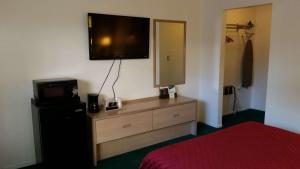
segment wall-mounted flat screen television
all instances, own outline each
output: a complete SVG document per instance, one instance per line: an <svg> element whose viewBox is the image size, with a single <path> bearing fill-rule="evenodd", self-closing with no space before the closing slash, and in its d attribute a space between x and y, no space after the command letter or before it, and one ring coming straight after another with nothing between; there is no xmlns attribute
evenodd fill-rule
<svg viewBox="0 0 300 169"><path fill-rule="evenodd" d="M149 26L150 18L136 17L122 16L101 14L89 13L88 14L89 43L89 56L90 60L99 60L122 59L140 59L149 58Z"/></svg>

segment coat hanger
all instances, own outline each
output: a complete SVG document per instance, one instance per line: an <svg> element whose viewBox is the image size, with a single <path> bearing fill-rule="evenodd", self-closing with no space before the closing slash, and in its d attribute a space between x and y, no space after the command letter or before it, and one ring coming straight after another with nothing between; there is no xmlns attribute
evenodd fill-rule
<svg viewBox="0 0 300 169"><path fill-rule="evenodd" d="M234 42L234 40L228 36L225 37L225 42L228 43Z"/></svg>

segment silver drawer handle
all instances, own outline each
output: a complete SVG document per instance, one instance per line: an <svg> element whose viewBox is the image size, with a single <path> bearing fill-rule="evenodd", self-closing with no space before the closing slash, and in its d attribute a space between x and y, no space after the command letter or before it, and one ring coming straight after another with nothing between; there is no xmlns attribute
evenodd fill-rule
<svg viewBox="0 0 300 169"><path fill-rule="evenodd" d="M173 117L179 117L181 115L177 114L174 114Z"/></svg>
<svg viewBox="0 0 300 169"><path fill-rule="evenodd" d="M123 125L123 128L127 128L132 126L132 124L127 124Z"/></svg>

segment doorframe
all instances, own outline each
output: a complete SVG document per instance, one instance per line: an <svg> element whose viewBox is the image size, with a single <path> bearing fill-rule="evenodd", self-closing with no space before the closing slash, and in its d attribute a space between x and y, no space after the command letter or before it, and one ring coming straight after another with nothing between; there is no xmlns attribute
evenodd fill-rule
<svg viewBox="0 0 300 169"><path fill-rule="evenodd" d="M221 43L220 52L220 58L219 72L219 84L218 103L218 123L221 128L223 126L222 122L223 116L223 87L224 85L225 61L226 48L225 46L226 26L226 12L229 10L240 9L249 8L267 5L271 5L272 7L272 11L271 26L273 22L273 8L274 4L271 2L269 3L265 3L250 5L228 8L224 8L222 12L222 18L221 16L222 21L221 26L221 40L220 45ZM272 28L270 34L271 35L270 38L272 37ZM270 50L271 48L271 40L270 42ZM269 53L269 60L270 58L270 51ZM268 65L268 69L269 71L269 67ZM268 80L267 78L267 82L268 84Z"/></svg>

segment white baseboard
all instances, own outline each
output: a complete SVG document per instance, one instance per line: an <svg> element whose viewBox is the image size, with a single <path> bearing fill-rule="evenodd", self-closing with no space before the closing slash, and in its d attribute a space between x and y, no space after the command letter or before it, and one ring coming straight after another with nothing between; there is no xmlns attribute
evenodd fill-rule
<svg viewBox="0 0 300 169"><path fill-rule="evenodd" d="M222 126L222 124L217 124L209 122L203 122L206 124L212 127L217 128L221 128Z"/></svg>
<svg viewBox="0 0 300 169"><path fill-rule="evenodd" d="M0 169L16 169L29 166L34 165L37 163L34 161L28 161L26 162L21 162L17 164L5 166L2 168Z"/></svg>

